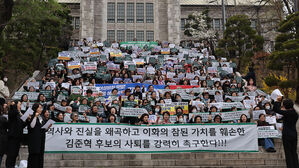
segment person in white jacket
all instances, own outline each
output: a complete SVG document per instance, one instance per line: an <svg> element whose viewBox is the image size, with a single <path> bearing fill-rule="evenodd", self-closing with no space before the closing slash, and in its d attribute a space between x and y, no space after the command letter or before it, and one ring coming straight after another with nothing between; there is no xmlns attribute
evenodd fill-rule
<svg viewBox="0 0 299 168"><path fill-rule="evenodd" d="M10 95L9 90L7 86L7 84L8 78L5 76L4 75L2 79L1 77L0 84L0 98L2 98L7 99Z"/></svg>

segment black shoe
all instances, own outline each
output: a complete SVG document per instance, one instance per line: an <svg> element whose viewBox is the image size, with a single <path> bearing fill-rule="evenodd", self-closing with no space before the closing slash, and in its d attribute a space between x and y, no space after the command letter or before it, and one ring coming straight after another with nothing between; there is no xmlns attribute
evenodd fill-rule
<svg viewBox="0 0 299 168"><path fill-rule="evenodd" d="M277 151L273 148L269 148L265 150L268 152L269 152L273 153Z"/></svg>

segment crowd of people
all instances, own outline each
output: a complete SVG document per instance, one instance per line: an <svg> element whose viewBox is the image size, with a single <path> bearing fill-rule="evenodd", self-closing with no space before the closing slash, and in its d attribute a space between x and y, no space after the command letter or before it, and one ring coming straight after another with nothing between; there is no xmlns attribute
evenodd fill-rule
<svg viewBox="0 0 299 168"><path fill-rule="evenodd" d="M16 93L12 102L5 102L8 93L0 89L0 93L4 99L0 108L0 136L6 138L0 138L0 164L4 153L7 153L6 168L14 167L23 138L23 128L28 128L28 135L25 141L29 148L28 167L43 167L43 155L45 140L45 133L50 126L46 128L43 127L47 121L52 120L56 122L73 123L125 123L134 125L181 124L192 123L196 124L213 123L240 123L255 122L259 126L270 126L283 121L280 105L274 103L269 96L257 88L253 70L244 78L235 71L236 64L225 58L218 58L210 54L211 50L207 42L192 43L185 46L171 44L167 42L158 42L154 43L144 42L120 43L114 42L110 45L100 41L83 39L72 47L69 51L60 52L57 59L50 61L44 77L40 80L31 80L26 82L23 92ZM259 140L268 152L275 152L273 140L267 138ZM232 118L223 117L229 112L239 112L239 116ZM126 115L122 112L131 110L135 112L130 115ZM3 82L7 82L7 78L3 78L0 82L0 88ZM259 111L258 117L254 117L256 111Z"/></svg>

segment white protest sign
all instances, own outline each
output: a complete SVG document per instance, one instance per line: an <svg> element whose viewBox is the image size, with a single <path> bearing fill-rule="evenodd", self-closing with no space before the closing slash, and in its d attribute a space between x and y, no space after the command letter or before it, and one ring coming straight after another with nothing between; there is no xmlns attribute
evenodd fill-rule
<svg viewBox="0 0 299 168"><path fill-rule="evenodd" d="M278 96L283 96L279 89L275 89L271 94L271 96L270 96L272 100L277 101Z"/></svg>
<svg viewBox="0 0 299 168"><path fill-rule="evenodd" d="M26 94L28 96L28 100L32 101L36 101L38 97L38 95L41 93L37 92L15 92L14 96L11 98L15 100L20 100L23 95Z"/></svg>
<svg viewBox="0 0 299 168"><path fill-rule="evenodd" d="M81 94L82 92L82 86L71 86L71 93L74 94Z"/></svg>
<svg viewBox="0 0 299 168"><path fill-rule="evenodd" d="M149 117L148 122L151 123L156 123L157 119L157 116L155 115L149 115Z"/></svg>
<svg viewBox="0 0 299 168"><path fill-rule="evenodd" d="M31 116L34 112L31 108L27 108L29 109L24 113L25 114L21 116L21 120L25 122L29 116L30 114Z"/></svg>
<svg viewBox="0 0 299 168"><path fill-rule="evenodd" d="M258 126L257 129L258 134L258 138L278 138L279 133L278 132L278 131L274 129L274 126Z"/></svg>
<svg viewBox="0 0 299 168"><path fill-rule="evenodd" d="M55 121L51 119L50 118L42 128L44 129L48 129L50 125L55 123Z"/></svg>
<svg viewBox="0 0 299 168"><path fill-rule="evenodd" d="M48 86L52 87L51 88L51 90L54 90L56 87L56 83L54 82L46 82L45 87L46 88Z"/></svg>
<svg viewBox="0 0 299 168"><path fill-rule="evenodd" d="M132 117L136 117L140 116L145 113L148 113L146 109L142 108L134 108L122 107L120 111L120 116L124 116L128 117L128 116Z"/></svg>
<svg viewBox="0 0 299 168"><path fill-rule="evenodd" d="M259 120L259 115L262 114L266 114L265 110L257 110L253 111L253 120Z"/></svg>
<svg viewBox="0 0 299 168"><path fill-rule="evenodd" d="M198 84L198 80L190 80L190 85L195 86L199 85Z"/></svg>
<svg viewBox="0 0 299 168"><path fill-rule="evenodd" d="M218 72L217 67L208 67L208 73L217 73Z"/></svg>
<svg viewBox="0 0 299 168"><path fill-rule="evenodd" d="M92 96L97 96L99 92L100 91L96 88L98 87L92 86L83 86L83 96L86 96L87 95L86 91L87 93L87 90L91 90L92 92Z"/></svg>
<svg viewBox="0 0 299 168"><path fill-rule="evenodd" d="M66 111L66 107L61 106L60 104L54 103L55 110L56 109L60 111L65 112Z"/></svg>
<svg viewBox="0 0 299 168"><path fill-rule="evenodd" d="M69 89L70 85L70 83L62 83L61 86L62 88Z"/></svg>
<svg viewBox="0 0 299 168"><path fill-rule="evenodd" d="M250 106L255 106L256 105L255 100L243 100L244 107L247 109L250 109L252 107Z"/></svg>
<svg viewBox="0 0 299 168"><path fill-rule="evenodd" d="M81 77L81 74L73 74L75 75L66 76L71 79L76 79Z"/></svg>
<svg viewBox="0 0 299 168"><path fill-rule="evenodd" d="M241 102L244 98L246 96L229 96L225 95L225 98L228 98L235 102Z"/></svg>
<svg viewBox="0 0 299 168"><path fill-rule="evenodd" d="M223 67L221 68L224 72L225 71L229 73L233 73L233 68L227 67Z"/></svg>
<svg viewBox="0 0 299 168"><path fill-rule="evenodd" d="M277 120L276 122L276 116L266 116L266 122L268 122L270 124L276 124Z"/></svg>
<svg viewBox="0 0 299 168"><path fill-rule="evenodd" d="M165 152L169 151L184 152L192 150L197 151L225 151L240 152L245 151L258 152L257 133L257 129L255 124L229 124L225 125L221 124L217 125L213 124L195 125L174 125L152 126L148 127L140 126L136 126L121 124L119 125L111 124L55 124L46 132L46 138L45 151L53 153L70 152L91 152L95 153L112 152ZM201 130L207 130L201 134ZM71 129L77 131L68 131ZM153 129L156 132L153 134ZM179 131L172 131L174 130L181 130Z"/></svg>
<svg viewBox="0 0 299 168"><path fill-rule="evenodd" d="M72 61L68 62L68 69L74 69L82 67L81 66L81 65L80 61Z"/></svg>
<svg viewBox="0 0 299 168"><path fill-rule="evenodd" d="M200 101L192 101L192 106L196 106L198 110L205 105L204 104L204 103Z"/></svg>
<svg viewBox="0 0 299 168"><path fill-rule="evenodd" d="M97 69L97 62L84 62L84 70L87 71L96 71Z"/></svg>
<svg viewBox="0 0 299 168"><path fill-rule="evenodd" d="M34 87L35 89L39 89L39 87L40 83L38 82L29 82L27 86L29 89L31 86Z"/></svg>

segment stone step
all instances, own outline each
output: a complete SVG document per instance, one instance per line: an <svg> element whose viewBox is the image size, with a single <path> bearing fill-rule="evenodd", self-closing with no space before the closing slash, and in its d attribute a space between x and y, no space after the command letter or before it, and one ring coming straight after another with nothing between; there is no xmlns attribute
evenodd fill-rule
<svg viewBox="0 0 299 168"><path fill-rule="evenodd" d="M48 154L45 154L45 167L73 167L71 168L80 167L92 168L99 167L136 167L144 168L151 167L156 167L160 168L165 167L172 167L176 168L183 167L220 167L250 167L254 168L269 167L285 167L283 148L278 146L276 153L266 153L262 147L258 148L260 152L252 153L239 153L225 152L221 153L217 152L204 152L170 153L159 153L137 154L118 154L88 153L90 154L82 153ZM27 160L28 154L28 148L21 148L20 151L18 160ZM2 162L2 167L5 167ZM279 144L279 140L277 144L275 145ZM3 160L5 160L4 156Z"/></svg>
<svg viewBox="0 0 299 168"><path fill-rule="evenodd" d="M265 158L280 159L284 159L284 154L279 152L273 153L266 153L262 152L252 153L219 153L197 152L199 153L193 152L195 153L182 153L160 154L107 154L93 154L75 153L69 154L71 153L65 154L45 154L45 159L46 161L57 160L156 160L179 159L189 160L196 159L213 159L215 158L224 160L233 158L236 159L244 159ZM24 158L26 158L24 154Z"/></svg>
<svg viewBox="0 0 299 168"><path fill-rule="evenodd" d="M94 160L64 160L48 162L45 162L44 166L47 167L110 167L117 166L121 167L126 166L140 167L149 166L155 166L161 167L165 166L169 167L186 166L225 166L236 167L234 166L243 167L247 166L246 167L250 166L254 167L259 166L280 166L284 167L285 163L283 159L278 160L254 159L238 160L232 159L228 160L228 159L224 160L212 159L204 159L200 160L149 160L141 161L131 160L127 161L123 160L100 160L102 161Z"/></svg>
<svg viewBox="0 0 299 168"><path fill-rule="evenodd" d="M232 166L123 166L120 168L232 168ZM284 168L287 166L281 165L277 166L277 165L266 165L262 166L233 166L233 168ZM100 167L101 168L119 168L119 166L100 166ZM99 168L99 167L84 167L85 168ZM50 166L51 167L44 166L44 168L54 168ZM71 167L74 168L83 168L81 167ZM59 167L62 168L70 168L68 167Z"/></svg>

